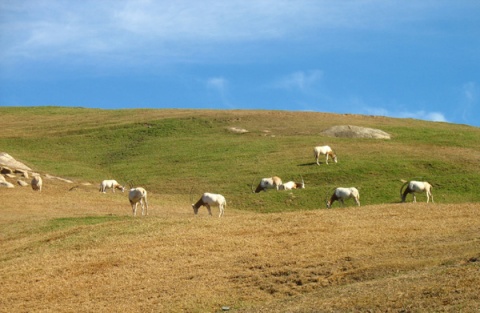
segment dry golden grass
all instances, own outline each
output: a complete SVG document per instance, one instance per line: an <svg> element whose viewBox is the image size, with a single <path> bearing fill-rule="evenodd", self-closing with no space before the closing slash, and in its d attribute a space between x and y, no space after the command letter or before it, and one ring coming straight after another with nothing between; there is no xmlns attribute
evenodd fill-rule
<svg viewBox="0 0 480 313"><path fill-rule="evenodd" d="M208 217L204 208L195 218L188 199L149 193L150 216L132 219L126 193L99 193L96 186L82 186L69 192L72 185L53 180L46 180L44 191L39 193L27 188L0 189L2 201L0 220L1 251L0 266L0 312L219 312L223 306L229 306L231 312L340 312L351 311L388 312L417 312L421 311L472 312L480 309L478 290L480 283L480 210L477 204L393 204L274 214L246 213L227 206L224 218ZM91 224L83 222L86 217L99 220Z"/></svg>

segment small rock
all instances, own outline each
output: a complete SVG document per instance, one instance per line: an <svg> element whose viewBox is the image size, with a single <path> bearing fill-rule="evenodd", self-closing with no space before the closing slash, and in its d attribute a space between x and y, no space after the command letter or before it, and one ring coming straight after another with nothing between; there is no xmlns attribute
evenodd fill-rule
<svg viewBox="0 0 480 313"><path fill-rule="evenodd" d="M248 131L248 130L241 128L233 127L228 128L229 131L235 133L241 134L249 132Z"/></svg>
<svg viewBox="0 0 480 313"><path fill-rule="evenodd" d="M8 182L4 181L0 181L0 187L13 188L14 188L14 185Z"/></svg>
<svg viewBox="0 0 480 313"><path fill-rule="evenodd" d="M17 184L23 187L25 187L29 185L27 182L21 180L17 180Z"/></svg>
<svg viewBox="0 0 480 313"><path fill-rule="evenodd" d="M0 173L3 174L13 174L13 170L11 168L4 166L0 168Z"/></svg>

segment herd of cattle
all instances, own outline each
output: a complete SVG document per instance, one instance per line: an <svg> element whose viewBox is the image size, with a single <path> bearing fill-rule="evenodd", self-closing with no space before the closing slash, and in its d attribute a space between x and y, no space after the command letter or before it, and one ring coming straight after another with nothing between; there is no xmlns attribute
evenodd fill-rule
<svg viewBox="0 0 480 313"><path fill-rule="evenodd" d="M252 185L252 192L257 193L270 189L283 190L302 189L306 187L302 177L302 182L297 182L291 181L283 183L280 177L274 176L267 178L262 178L254 191ZM196 215L200 207L204 205L207 209L210 216L211 214L211 206L219 206L219 217L223 216L226 204L226 200L223 195L211 193L204 193L198 201L191 205ZM334 201L339 201L343 205L345 200L353 198L357 205L360 206L360 195L358 189L354 187L337 187L334 191L330 198L326 202L327 208L331 208ZM405 182L401 189L401 196L404 203L408 194L413 194L413 201L416 202L415 192L425 192L427 196L427 204L431 197L433 203L433 197L431 193L432 186L427 182L412 181ZM129 194L129 201L132 206L132 214L136 217L137 205L140 203L142 210L142 216L148 214L148 210L147 193L145 189L140 187L130 189ZM314 148L314 155L317 165L320 165L319 159L323 154L327 165L330 157L335 163L339 162L335 153L329 146L319 146ZM99 191L105 193L107 189L112 189L113 193L117 189L123 191L126 189L115 180L105 180L101 183Z"/></svg>
<svg viewBox="0 0 480 313"><path fill-rule="evenodd" d="M302 189L306 187L302 177L302 182L297 182L291 181L283 183L280 177L275 176L267 178L262 178L254 191L252 183L252 192L258 193L270 189L283 190ZM211 216L211 206L218 206L220 211L219 217L223 216L226 204L226 200L223 195L211 193L204 193L198 201L191 205L195 214L197 214L200 207L205 206ZM425 192L427 197L427 204L431 199L434 203L431 191L432 187L428 182L423 181L405 181L400 190L401 199L404 203L408 194L413 194L413 202L416 202L415 192ZM326 202L327 208L331 208L334 201L339 201L343 206L345 200L353 198L358 207L360 204L360 195L358 189L354 187L337 187L334 191L330 198ZM136 187L129 190L128 198L132 208L132 215L136 216L137 207L140 203L142 210L142 216L148 215L147 191L141 187ZM326 165L330 157L336 164L338 161L335 152L328 146L319 146L314 148L314 155L317 165L320 165L319 158L324 155ZM121 185L115 180L104 180L100 185L99 191L105 193L108 189L125 191L125 187ZM42 191L42 178L38 175L34 175L31 182L32 189L38 191Z"/></svg>

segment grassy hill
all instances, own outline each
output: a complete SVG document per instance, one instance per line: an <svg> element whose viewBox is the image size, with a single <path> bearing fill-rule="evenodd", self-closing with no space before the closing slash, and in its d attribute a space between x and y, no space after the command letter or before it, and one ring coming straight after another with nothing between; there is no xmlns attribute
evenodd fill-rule
<svg viewBox="0 0 480 313"><path fill-rule="evenodd" d="M96 184L102 180L112 178L124 183L131 182L158 194L173 195L188 202L190 189L196 197L206 191L224 194L230 206L243 210L269 212L324 208L324 201L335 186L354 186L360 189L362 204L394 203L399 201L400 179L420 179L432 182L435 201L442 203L479 202L480 198L477 188L480 184L480 129L468 126L404 119L351 115L341 115L305 112L261 111L157 110L103 110L78 108L36 107L32 108L0 108L3 127L0 136L0 148L39 171L78 180L86 180ZM392 140L333 138L321 135L322 130L335 125L353 125L380 129L392 135ZM307 189L281 193L271 192L254 196L250 190L252 182L275 175L280 176L284 181L305 179ZM318 166L314 163L313 146L327 143L337 151L339 163ZM237 134L227 131L228 127L240 127L249 130L247 134Z"/></svg>
<svg viewBox="0 0 480 313"><path fill-rule="evenodd" d="M478 288L480 281L479 195L477 191L480 181L480 129L468 126L410 120L350 115L257 111L158 110L101 110L74 108L40 107L36 108L1 108L0 149L40 172L71 179L73 184L45 177L42 193L26 188L0 189L0 312L220 312L225 305L233 312L475 312L480 310ZM125 193L98 193L98 183L108 177L146 187L149 194L149 217L133 218ZM331 126L346 124L381 129L393 135L391 140L332 138L321 135L321 131ZM194 217L190 203L191 188L196 197L206 190L224 194L229 202L223 218L209 218L204 208ZM251 194L251 181L278 174L285 180L305 178L306 190ZM425 179L431 182L436 203L425 204L425 195L418 196L420 203L399 203L400 179ZM345 208L325 209L324 201L335 186L355 186L360 188L362 207L354 207L351 200ZM316 144L330 144L337 152L340 163L316 166L312 151ZM249 130L245 135L228 132L228 127L240 127Z"/></svg>

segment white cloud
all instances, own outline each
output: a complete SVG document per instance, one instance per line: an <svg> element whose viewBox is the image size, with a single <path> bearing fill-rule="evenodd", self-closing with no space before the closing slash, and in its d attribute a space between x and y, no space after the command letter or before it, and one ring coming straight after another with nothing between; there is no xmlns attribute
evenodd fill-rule
<svg viewBox="0 0 480 313"><path fill-rule="evenodd" d="M304 91L310 88L316 83L321 80L323 76L323 72L319 70L311 70L307 71L297 71L279 79L273 83L273 87L277 88L288 89L297 89L301 91Z"/></svg>
<svg viewBox="0 0 480 313"><path fill-rule="evenodd" d="M428 120L438 122L448 122L443 113L437 112L428 112L423 115L423 111L419 118L426 120Z"/></svg>
<svg viewBox="0 0 480 313"><path fill-rule="evenodd" d="M405 30L405 25L419 17L426 19L441 6L435 2L407 3L389 2L378 0L364 0L340 2L301 0L297 1L275 0L246 1L242 0L220 1L215 0L195 1L184 0L172 1L122 0L101 1L91 0L78 1L34 0L18 0L0 4L0 43L2 47L0 59L22 57L43 58L55 58L66 55L94 57L127 53L150 57L158 61L165 57L181 57L187 55L192 58L201 57L202 49L208 50L204 55L209 55L225 43L235 43L239 45L270 40L299 40L332 31L370 29ZM339 40L329 40L324 35L317 45L327 45Z"/></svg>
<svg viewBox="0 0 480 313"><path fill-rule="evenodd" d="M478 96L478 90L475 82L468 82L464 84L462 89L464 98L468 103L472 103L476 101Z"/></svg>
<svg viewBox="0 0 480 313"><path fill-rule="evenodd" d="M231 108L233 107L229 100L228 93L228 84L229 86L228 80L223 77L212 77L206 80L206 87L209 89L214 91L216 96L219 96L222 105Z"/></svg>
<svg viewBox="0 0 480 313"><path fill-rule="evenodd" d="M444 114L440 112L434 112L436 111L428 112L423 110L415 111L391 111L387 109L380 107L366 107L362 110L367 114L372 115L385 116L397 118L408 118L424 120L430 121L441 122L448 122L448 121Z"/></svg>
<svg viewBox="0 0 480 313"><path fill-rule="evenodd" d="M461 99L459 105L459 110L461 110L461 114L463 121L468 123L471 119L471 114L479 114L474 112L477 106L479 90L477 84L471 81L463 84L461 91Z"/></svg>
<svg viewBox="0 0 480 313"><path fill-rule="evenodd" d="M221 77L211 77L213 78L209 78L206 82L207 87L222 92L222 93L225 92L228 84L228 82L225 78Z"/></svg>

